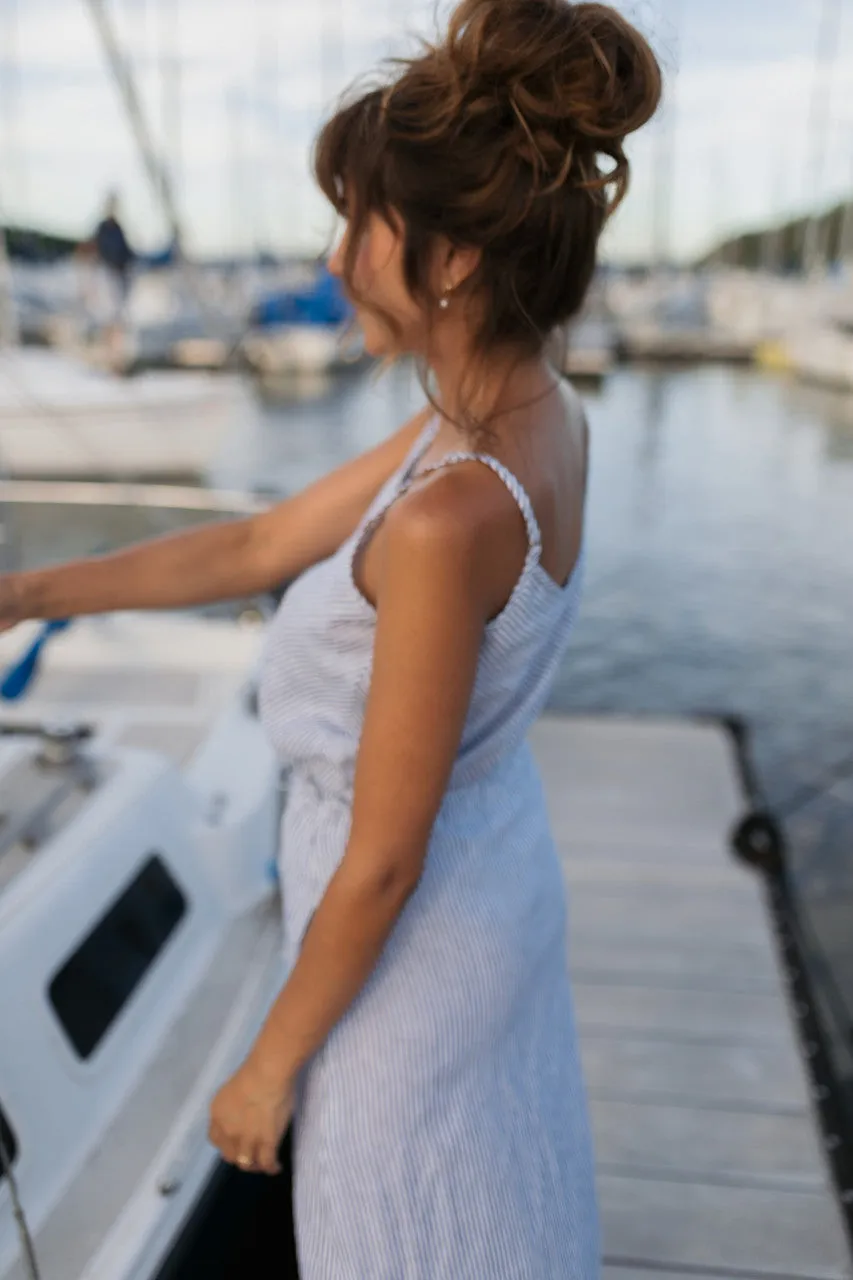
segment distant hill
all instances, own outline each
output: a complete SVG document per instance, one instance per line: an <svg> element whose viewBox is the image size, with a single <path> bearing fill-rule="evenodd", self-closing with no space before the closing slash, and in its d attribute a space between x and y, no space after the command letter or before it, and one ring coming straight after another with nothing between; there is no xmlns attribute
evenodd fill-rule
<svg viewBox="0 0 853 1280"><path fill-rule="evenodd" d="M702 258L698 265L732 265L757 268L770 262L778 269L787 271L801 269L803 262L803 250L808 219L803 217L780 225L757 229L723 241ZM819 220L819 242L823 259L831 262L840 260L843 219L851 205L842 203L823 214Z"/></svg>
<svg viewBox="0 0 853 1280"><path fill-rule="evenodd" d="M30 228L12 226L4 228L8 255L12 260L35 262L53 262L70 256L79 246L79 241L66 237Z"/></svg>
<svg viewBox="0 0 853 1280"><path fill-rule="evenodd" d="M19 261L45 263L59 261L72 255L84 242L67 236L34 228L15 226L0 227L0 233L5 231L7 251L10 258ZM255 253L229 254L210 254L204 257L193 256L193 263L198 266L226 269L249 265L273 267L281 265L302 265L315 266L324 255L262 250ZM142 266L153 267L169 265L173 261L174 247L169 245L154 251L141 250L134 246L138 263Z"/></svg>

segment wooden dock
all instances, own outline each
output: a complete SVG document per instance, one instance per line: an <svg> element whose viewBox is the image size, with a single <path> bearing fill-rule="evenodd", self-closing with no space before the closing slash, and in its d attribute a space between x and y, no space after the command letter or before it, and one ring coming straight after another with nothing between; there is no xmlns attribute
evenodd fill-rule
<svg viewBox="0 0 853 1280"><path fill-rule="evenodd" d="M604 1280L839 1280L851 1273L843 1220L828 1174L760 879L728 852L728 830L745 805L729 735L713 724L546 716L532 734L570 891L570 961L595 1136L605 1255Z"/></svg>

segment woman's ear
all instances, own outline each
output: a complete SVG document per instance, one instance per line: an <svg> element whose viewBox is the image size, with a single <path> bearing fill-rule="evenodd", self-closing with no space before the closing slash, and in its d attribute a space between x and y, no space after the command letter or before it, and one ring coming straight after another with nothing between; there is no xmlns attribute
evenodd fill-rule
<svg viewBox="0 0 853 1280"><path fill-rule="evenodd" d="M479 265L481 257L481 250L475 248L455 246L442 237L439 241L435 257L436 269L435 286L439 295L448 295L454 292L471 277Z"/></svg>
<svg viewBox="0 0 853 1280"><path fill-rule="evenodd" d="M466 283L478 268L481 260L481 252L480 248L449 246L445 268L445 276L447 287L454 291Z"/></svg>

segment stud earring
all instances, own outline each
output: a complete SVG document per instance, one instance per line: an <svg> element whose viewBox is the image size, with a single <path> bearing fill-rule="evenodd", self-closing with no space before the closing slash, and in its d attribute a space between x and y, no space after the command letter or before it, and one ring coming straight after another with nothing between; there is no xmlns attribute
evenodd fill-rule
<svg viewBox="0 0 853 1280"><path fill-rule="evenodd" d="M449 306L449 296L452 289L448 287L440 299L438 304L440 309L447 310Z"/></svg>

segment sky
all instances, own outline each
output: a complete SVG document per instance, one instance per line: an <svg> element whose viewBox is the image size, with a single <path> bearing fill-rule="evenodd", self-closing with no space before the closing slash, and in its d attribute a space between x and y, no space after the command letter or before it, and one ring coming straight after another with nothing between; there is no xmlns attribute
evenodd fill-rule
<svg viewBox="0 0 853 1280"><path fill-rule="evenodd" d="M256 248L316 252L327 243L332 224L329 212L311 186L308 164L312 137L341 88L391 54L407 52L415 35L435 32L435 0L102 0L131 66L155 146L171 165L189 250L201 254L243 252ZM643 259L661 242L679 258L690 258L723 236L853 195L853 0L617 0L616 5L649 36L666 70L666 105L657 120L628 144L634 170L633 191L605 234L605 256L613 260ZM0 221L31 224L77 236L91 231L107 189L119 189L126 229L139 248L154 249L165 241L165 220L150 189L93 22L90 0L0 0Z"/></svg>

